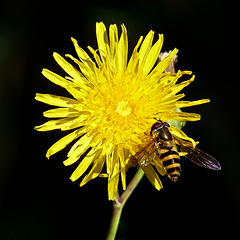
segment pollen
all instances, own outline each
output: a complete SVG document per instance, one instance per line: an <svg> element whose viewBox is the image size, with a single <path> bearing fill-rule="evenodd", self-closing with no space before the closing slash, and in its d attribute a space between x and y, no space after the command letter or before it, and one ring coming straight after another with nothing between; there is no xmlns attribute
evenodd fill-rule
<svg viewBox="0 0 240 240"><path fill-rule="evenodd" d="M132 113L132 109L128 102L129 101L120 101L118 104L117 108L116 109L116 110L119 114L120 115L124 117L125 117L131 114Z"/></svg>

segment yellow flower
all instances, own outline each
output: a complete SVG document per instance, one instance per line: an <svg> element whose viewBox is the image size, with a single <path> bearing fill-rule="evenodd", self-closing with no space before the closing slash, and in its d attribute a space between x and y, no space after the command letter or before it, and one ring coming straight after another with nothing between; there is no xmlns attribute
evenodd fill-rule
<svg viewBox="0 0 240 240"><path fill-rule="evenodd" d="M80 186L99 176L108 178L108 195L110 200L114 200L118 187L120 173L123 189L126 189L125 170L125 164L130 155L135 154L142 142L143 135L149 131L156 118L161 118L161 120L194 121L201 119L199 114L175 111L176 109L205 103L210 101L206 99L195 101L179 101L185 94L176 94L194 80L194 76L188 80L177 84L177 80L184 74L191 74L191 71L180 71L176 73L164 72L171 60L179 50L174 49L169 55L156 65L157 60L163 43L163 35L158 34L158 40L153 44L154 31L150 31L145 38L140 37L128 61L128 44L127 31L124 25L120 25L123 30L119 39L117 25L109 25L109 38L105 25L101 22L96 24L96 33L98 49L88 48L94 60L79 46L76 40L71 38L78 56L78 59L70 55L65 55L75 63L75 67L58 54L54 52L53 56L58 64L62 67L67 74L65 78L47 69L43 69L42 74L52 82L64 88L71 94L72 98L47 94L36 93L36 100L58 107L42 113L45 117L54 119L34 128L39 131L46 131L58 129L64 131L73 130L51 146L46 153L47 158L61 150L75 140L75 142L68 153L67 158L63 163L67 166L77 162L83 156L81 161L76 169L69 178L74 181L81 177L87 169L91 168L81 181ZM175 127L171 126L171 130L174 134L191 141L195 144L194 140L188 137L180 130Z"/></svg>

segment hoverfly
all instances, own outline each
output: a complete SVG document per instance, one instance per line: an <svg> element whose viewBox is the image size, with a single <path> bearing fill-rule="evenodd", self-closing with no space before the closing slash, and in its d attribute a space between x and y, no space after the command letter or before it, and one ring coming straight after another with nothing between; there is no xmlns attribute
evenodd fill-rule
<svg viewBox="0 0 240 240"><path fill-rule="evenodd" d="M183 152L185 157L190 160L194 163L200 166L208 169L217 170L221 169L219 162L213 157L205 152L194 147L190 141L183 140L174 135L169 131L170 125L166 122L161 121L156 119L158 121L152 125L150 133L151 139L143 148L131 157L126 167L126 171L131 167L133 167L139 164L152 184L156 187L156 179L159 179L156 173L151 165L154 165L161 174L162 175L167 175L172 182L176 182L179 178L181 169L179 152L176 143L180 145L180 151ZM160 185L159 190L161 186L160 179L159 181Z"/></svg>

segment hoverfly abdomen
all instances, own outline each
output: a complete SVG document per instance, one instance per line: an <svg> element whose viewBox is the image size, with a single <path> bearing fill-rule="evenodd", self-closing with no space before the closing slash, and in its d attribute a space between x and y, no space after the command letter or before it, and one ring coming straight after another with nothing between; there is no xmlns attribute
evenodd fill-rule
<svg viewBox="0 0 240 240"><path fill-rule="evenodd" d="M179 179L180 175L181 166L180 165L180 158L178 152L172 149L170 149L167 147L163 147L158 150L158 154L168 175L172 182L176 182Z"/></svg>

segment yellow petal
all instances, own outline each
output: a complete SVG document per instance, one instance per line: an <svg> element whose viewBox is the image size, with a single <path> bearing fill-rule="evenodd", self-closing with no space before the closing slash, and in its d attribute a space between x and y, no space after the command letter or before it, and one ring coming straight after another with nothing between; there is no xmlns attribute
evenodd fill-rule
<svg viewBox="0 0 240 240"><path fill-rule="evenodd" d="M59 129L63 130L63 129L67 130L67 129L71 128L71 127L74 122L74 120L77 118L63 118L65 119L52 120L48 121L45 123L41 125L35 127L34 129L38 131L49 131Z"/></svg>
<svg viewBox="0 0 240 240"><path fill-rule="evenodd" d="M168 89L169 94L174 95L180 91L194 81L195 77L194 74L191 79L188 80L172 86L169 90Z"/></svg>
<svg viewBox="0 0 240 240"><path fill-rule="evenodd" d="M143 70L143 73L147 75L150 71L156 62L160 53L162 47L163 41L163 35L160 35L159 33L159 38L157 42L153 45L147 56L145 64L142 66L141 66Z"/></svg>
<svg viewBox="0 0 240 240"><path fill-rule="evenodd" d="M82 129L78 129L62 138L54 144L49 148L46 154L47 159L48 158L52 155L58 152L64 148L75 139L79 137L84 133L85 133L86 129L84 128L80 128Z"/></svg>
<svg viewBox="0 0 240 240"><path fill-rule="evenodd" d="M108 185L108 199L113 201L114 200L116 196L117 190L119 179L119 174L116 174L115 177L111 178L111 180L109 180Z"/></svg>
<svg viewBox="0 0 240 240"><path fill-rule="evenodd" d="M198 114L194 113L182 112L169 111L162 114L162 119L163 121L168 120L185 121L197 121L201 119L201 116Z"/></svg>
<svg viewBox="0 0 240 240"><path fill-rule="evenodd" d="M97 41L99 49L99 51L101 58L104 63L106 62L106 57L109 56L109 43L108 39L107 32L106 28L103 22L98 23L97 21L96 26L96 33Z"/></svg>
<svg viewBox="0 0 240 240"><path fill-rule="evenodd" d="M101 172L104 165L105 160L105 156L99 156L94 162L92 167L89 173L85 176L80 184L80 188L81 187L85 184L92 179L93 179L99 176L100 172Z"/></svg>
<svg viewBox="0 0 240 240"><path fill-rule="evenodd" d="M149 52L151 48L154 35L154 32L151 30L147 35L143 41L141 47L139 51L139 56L138 54L139 60L139 65L140 67L144 66L145 63Z"/></svg>
<svg viewBox="0 0 240 240"><path fill-rule="evenodd" d="M34 129L40 131L48 131L57 129L61 129L63 131L70 130L76 128L81 127L86 124L85 123L86 119L87 121L88 115L81 115L77 117L70 117L54 120L47 121L47 122L41 125L35 127Z"/></svg>
<svg viewBox="0 0 240 240"><path fill-rule="evenodd" d="M162 88L168 89L172 86L177 82L179 78L186 74L189 75L193 74L192 73L191 71L181 71L179 69L177 73L165 73L161 74L161 77L159 83Z"/></svg>
<svg viewBox="0 0 240 240"><path fill-rule="evenodd" d="M118 146L118 154L120 163L121 173L121 178L123 189L124 191L126 188L126 180L125 167L124 160L125 162L125 157L124 150L122 146Z"/></svg>
<svg viewBox="0 0 240 240"><path fill-rule="evenodd" d="M78 178L82 176L82 175L88 168L98 156L99 155L98 153L97 155L96 150L90 150L90 151L84 158L72 174L70 178L73 181L77 180ZM93 154L94 151L96 154Z"/></svg>
<svg viewBox="0 0 240 240"><path fill-rule="evenodd" d="M154 164L154 165L160 174L163 176L167 174L166 170L163 166L160 160L158 159L160 158L153 158L152 160Z"/></svg>
<svg viewBox="0 0 240 240"><path fill-rule="evenodd" d="M143 39L143 37L141 36L138 41L134 49L131 57L128 64L127 71L130 72L135 72L136 68L137 65L138 67L139 58L138 60L138 55L137 51Z"/></svg>
<svg viewBox="0 0 240 240"><path fill-rule="evenodd" d="M153 186L158 190L159 190L164 187L163 186L160 179L159 178L153 167L152 167L150 163L146 164L140 164L140 166L144 172L146 176Z"/></svg>
<svg viewBox="0 0 240 240"><path fill-rule="evenodd" d="M56 84L64 88L65 88L72 84L72 83L64 78L53 72L47 69L43 69L42 72L43 75L51 81Z"/></svg>
<svg viewBox="0 0 240 240"><path fill-rule="evenodd" d="M176 83L178 79L176 76L177 74L164 73L163 75L162 73L162 75L158 82L159 82L159 87L163 88L166 87L168 88ZM153 79L155 81L156 81L154 77Z"/></svg>
<svg viewBox="0 0 240 240"><path fill-rule="evenodd" d="M104 178L108 178L109 175L106 173L102 173L98 175L100 176L98 177Z"/></svg>
<svg viewBox="0 0 240 240"><path fill-rule="evenodd" d="M80 147L84 145L86 146L89 145L92 140L92 136L89 136L87 132L86 134L79 139L71 148L67 155L69 158L73 153L74 155L75 150ZM86 148L85 150L81 151L82 153L85 152Z"/></svg>
<svg viewBox="0 0 240 240"><path fill-rule="evenodd" d="M158 105L164 105L162 106L170 104L174 104L176 108L176 104L178 103L177 101L185 96L185 94L181 93L181 94L170 96L166 98L161 99L162 102L163 103Z"/></svg>
<svg viewBox="0 0 240 240"><path fill-rule="evenodd" d="M77 41L73 38L71 38L72 41L74 45L76 51L78 55L78 56L82 62L83 62L85 67L90 71L88 72L94 72L94 69L96 65L95 64L89 56L83 49L79 47Z"/></svg>
<svg viewBox="0 0 240 240"><path fill-rule="evenodd" d="M78 86L81 88L85 89L87 92L89 89L90 86L92 88L94 83L96 82L94 81L96 77L94 71L90 70L87 64L81 62L77 59L72 56L73 55L67 54L65 56L70 58L72 60L77 64L78 64L79 68L80 68L81 72L88 81L88 83L86 84L83 83L78 81Z"/></svg>
<svg viewBox="0 0 240 240"><path fill-rule="evenodd" d="M62 107L73 107L75 105L79 104L79 102L71 98L64 97L50 94L43 94L37 93L35 98L36 100L50 105Z"/></svg>
<svg viewBox="0 0 240 240"><path fill-rule="evenodd" d="M88 118L88 115L81 115L75 118L65 118L63 119L68 119L69 123L65 125L63 125L60 129L63 131L70 130L76 128L81 127L87 124L86 123L86 122Z"/></svg>
<svg viewBox="0 0 240 240"><path fill-rule="evenodd" d="M181 139L182 139L192 142L194 148L195 146L196 148L196 142L194 141L195 140L187 136L184 132L177 128L171 125L170 127L170 131L173 136L175 135L177 137Z"/></svg>
<svg viewBox="0 0 240 240"><path fill-rule="evenodd" d="M111 59L114 59L115 54L117 50L118 42L118 30L116 24L112 25L110 25L109 30L110 47L110 53Z"/></svg>
<svg viewBox="0 0 240 240"><path fill-rule="evenodd" d="M107 141L107 139L103 139L104 142L103 142L102 146L103 154L107 155L106 156L110 155L113 150L115 145L111 142ZM112 161L107 161L107 173L110 173L111 172L110 168L111 170Z"/></svg>
<svg viewBox="0 0 240 240"><path fill-rule="evenodd" d="M91 138L87 138L85 134L83 137L82 137L73 145L68 154L68 159L67 159L63 162L65 166L68 166L75 163L90 147L89 145L91 140Z"/></svg>
<svg viewBox="0 0 240 240"><path fill-rule="evenodd" d="M78 111L72 108L57 108L53 109L46 111L43 113L44 117L50 118L54 118L71 117L78 117L81 113Z"/></svg>
<svg viewBox="0 0 240 240"><path fill-rule="evenodd" d="M151 76L149 77L156 79L156 80L160 78L163 72L168 66L174 56L177 54L178 50L178 49L175 48L169 55L160 62L158 64L149 75Z"/></svg>
<svg viewBox="0 0 240 240"><path fill-rule="evenodd" d="M113 151L106 159L107 164L111 165L108 167L109 171L108 186L108 192L109 200L114 200L116 193L118 189L119 175L119 159L118 150L118 146L115 146L115 147Z"/></svg>
<svg viewBox="0 0 240 240"><path fill-rule="evenodd" d="M200 99L202 100L190 101L180 101L176 102L176 104L177 108L181 108L193 106L202 104L210 102L210 100L208 99Z"/></svg>
<svg viewBox="0 0 240 240"><path fill-rule="evenodd" d="M57 52L53 53L53 56L57 63L63 68L65 72L69 74L72 78L81 83L88 84L88 82L76 68L75 68L62 57L57 53L55 53Z"/></svg>
<svg viewBox="0 0 240 240"><path fill-rule="evenodd" d="M118 44L117 53L115 54L116 62L116 72L120 73L122 75L125 70L127 65L128 47L127 31L124 25L122 25L122 33Z"/></svg>
<svg viewBox="0 0 240 240"><path fill-rule="evenodd" d="M97 53L97 49L96 51L92 48L89 46L88 47L89 51L92 53L97 64L100 69L103 67L103 64L98 54ZM94 73L98 73L96 71L99 69L95 67L94 71L96 72Z"/></svg>

